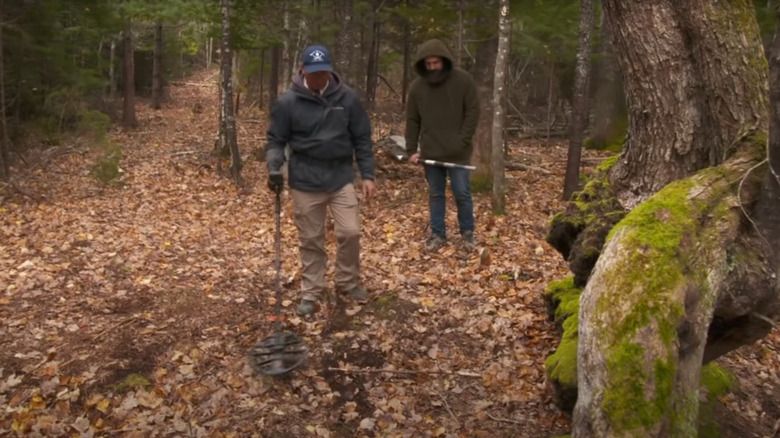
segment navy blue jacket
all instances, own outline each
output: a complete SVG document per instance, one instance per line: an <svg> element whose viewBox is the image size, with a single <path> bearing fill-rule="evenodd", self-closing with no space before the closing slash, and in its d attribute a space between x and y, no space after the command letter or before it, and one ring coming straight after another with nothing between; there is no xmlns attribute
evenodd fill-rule
<svg viewBox="0 0 780 438"><path fill-rule="evenodd" d="M266 159L269 171L279 171L285 162L284 148L288 144L291 148L288 170L288 180L290 188L311 192L333 192L354 181L353 159L357 161L358 167L363 179L374 180L374 157L372 145L370 121L355 92L344 84L336 73L331 73L330 81L323 95L319 96L304 86L302 73L295 76L291 89L282 95L272 107L270 127L267 132Z"/></svg>

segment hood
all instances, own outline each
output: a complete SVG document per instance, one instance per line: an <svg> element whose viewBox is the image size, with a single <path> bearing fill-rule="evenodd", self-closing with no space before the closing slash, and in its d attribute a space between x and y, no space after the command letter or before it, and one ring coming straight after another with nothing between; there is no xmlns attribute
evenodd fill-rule
<svg viewBox="0 0 780 438"><path fill-rule="evenodd" d="M427 72L424 63L425 58L432 56L438 56L443 58L444 64L443 70L447 72L451 71L453 67L452 58L453 58L451 53L445 44L441 40L433 39L423 43L418 49L413 66L416 73L421 77L425 77Z"/></svg>

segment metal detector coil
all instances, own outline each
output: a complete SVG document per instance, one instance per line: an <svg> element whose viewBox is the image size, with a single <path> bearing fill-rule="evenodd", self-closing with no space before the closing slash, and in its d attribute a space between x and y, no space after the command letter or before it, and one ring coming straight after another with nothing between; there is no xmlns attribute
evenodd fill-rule
<svg viewBox="0 0 780 438"><path fill-rule="evenodd" d="M276 300L274 308L274 334L262 340L251 347L248 354L250 365L258 372L264 375L275 376L282 376L304 365L308 357L308 348L303 340L295 334L283 332L282 321L282 292L280 275L281 267L281 235L280 231L281 201L281 189L276 191L275 206L275 278Z"/></svg>
<svg viewBox="0 0 780 438"><path fill-rule="evenodd" d="M278 333L257 343L250 349L249 356L250 363L255 370L263 375L276 376L281 376L304 365L308 356L308 349L303 340L293 333Z"/></svg>

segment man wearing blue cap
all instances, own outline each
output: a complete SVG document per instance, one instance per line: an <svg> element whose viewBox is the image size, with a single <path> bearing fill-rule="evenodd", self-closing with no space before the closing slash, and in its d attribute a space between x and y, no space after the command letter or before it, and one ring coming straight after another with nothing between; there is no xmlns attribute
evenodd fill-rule
<svg viewBox="0 0 780 438"><path fill-rule="evenodd" d="M362 178L363 197L368 203L374 196L374 161L370 121L355 92L343 83L339 75L333 71L330 53L323 45L311 45L302 52L300 72L294 77L292 87L273 105L265 149L269 176L268 186L277 193L283 189L284 183L282 168L285 162L284 148L289 145L291 150L288 166L288 182L294 206L294 218L298 231L302 273L301 285L302 299L297 309L299 315L309 315L315 312L317 302L326 288L325 273L328 259L325 244L325 220L328 207L334 220L337 248L334 282L338 291L355 300L363 301L367 300L367 292L360 284L360 223L358 198L354 183L353 161L356 161Z"/></svg>

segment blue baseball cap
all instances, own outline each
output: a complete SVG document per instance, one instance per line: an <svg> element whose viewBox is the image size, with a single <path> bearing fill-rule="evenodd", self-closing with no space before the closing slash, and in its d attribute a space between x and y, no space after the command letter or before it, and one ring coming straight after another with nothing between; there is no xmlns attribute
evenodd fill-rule
<svg viewBox="0 0 780 438"><path fill-rule="evenodd" d="M302 53L302 62L304 69L307 73L311 73L321 71L333 71L331 61L330 53L323 45L312 45L304 49Z"/></svg>

